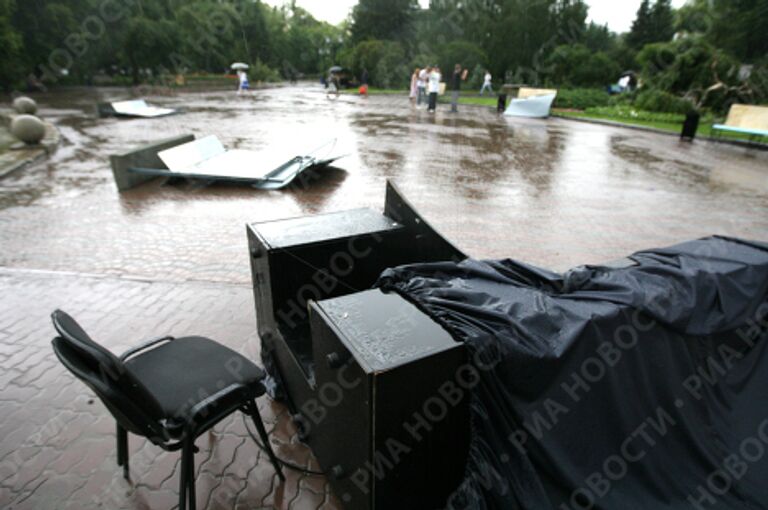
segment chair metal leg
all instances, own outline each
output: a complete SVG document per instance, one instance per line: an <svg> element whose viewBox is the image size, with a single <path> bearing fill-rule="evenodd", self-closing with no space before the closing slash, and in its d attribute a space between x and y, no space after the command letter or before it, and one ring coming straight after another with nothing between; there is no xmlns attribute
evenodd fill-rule
<svg viewBox="0 0 768 510"><path fill-rule="evenodd" d="M281 480L285 480L285 477L282 471L280 463L275 454L272 448L264 425L259 413L257 405L255 401L248 404L249 413L257 429L262 442L267 452L271 462Z"/></svg>
<svg viewBox="0 0 768 510"><path fill-rule="evenodd" d="M180 461L180 473L179 480L180 478L179 499L179 510L186 510L187 495L188 477L189 479L188 472L189 467L188 456L189 454L186 443L182 449Z"/></svg>
<svg viewBox="0 0 768 510"><path fill-rule="evenodd" d="M117 423L117 461L118 465L123 467L123 475L126 480L129 480L129 462L128 439L127 431Z"/></svg>
<svg viewBox="0 0 768 510"><path fill-rule="evenodd" d="M195 451L194 440L189 440L187 447L188 453L188 461L187 476L188 474L187 486L189 498L189 510L196 510L196 500L195 477L195 461L194 463Z"/></svg>

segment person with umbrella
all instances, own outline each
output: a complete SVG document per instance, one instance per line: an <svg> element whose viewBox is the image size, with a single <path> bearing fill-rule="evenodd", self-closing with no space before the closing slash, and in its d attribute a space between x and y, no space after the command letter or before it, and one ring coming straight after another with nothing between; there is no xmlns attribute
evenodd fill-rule
<svg viewBox="0 0 768 510"><path fill-rule="evenodd" d="M249 84L248 77L246 71L249 67L247 64L241 63L235 63L230 67L237 71L238 81L238 89L237 94L240 95L250 89Z"/></svg>
<svg viewBox="0 0 768 510"><path fill-rule="evenodd" d="M329 86L328 90L328 94L335 93L335 96L338 97L340 93L340 87L341 87L339 75L343 70L343 68L339 66L334 66L329 69L329 77L328 82Z"/></svg>

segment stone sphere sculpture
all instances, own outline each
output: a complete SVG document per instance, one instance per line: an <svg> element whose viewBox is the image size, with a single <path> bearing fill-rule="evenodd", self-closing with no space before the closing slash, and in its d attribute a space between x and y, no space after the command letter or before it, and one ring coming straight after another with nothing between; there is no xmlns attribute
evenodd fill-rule
<svg viewBox="0 0 768 510"><path fill-rule="evenodd" d="M31 98L22 96L17 98L13 101L13 107L16 112L20 114L27 114L34 115L37 111L37 103Z"/></svg>
<svg viewBox="0 0 768 510"><path fill-rule="evenodd" d="M11 134L28 145L33 145L38 143L45 137L45 125L40 119L32 115L21 115L14 117L11 123Z"/></svg>

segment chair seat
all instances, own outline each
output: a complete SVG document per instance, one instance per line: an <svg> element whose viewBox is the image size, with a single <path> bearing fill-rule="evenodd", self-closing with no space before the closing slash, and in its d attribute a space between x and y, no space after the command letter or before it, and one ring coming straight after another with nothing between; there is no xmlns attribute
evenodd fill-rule
<svg viewBox="0 0 768 510"><path fill-rule="evenodd" d="M260 396L265 392L261 382L266 374L262 369L240 354L208 338L194 336L178 338L154 348L126 361L125 366L128 371L145 385L147 389L158 401L167 419L179 418L194 405L232 384L241 383L254 391L252 399Z"/></svg>

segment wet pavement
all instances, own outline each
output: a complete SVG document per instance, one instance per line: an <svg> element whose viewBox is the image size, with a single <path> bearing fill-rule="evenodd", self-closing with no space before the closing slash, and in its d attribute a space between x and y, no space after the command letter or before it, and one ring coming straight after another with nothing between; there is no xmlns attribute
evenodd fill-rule
<svg viewBox="0 0 768 510"><path fill-rule="evenodd" d="M211 336L256 359L258 350L245 230L245 223L368 206L381 211L386 179L393 179L424 216L464 251L478 258L511 257L554 269L618 259L635 251L719 233L768 241L768 152L709 142L682 143L675 137L558 119L532 120L501 118L489 109L465 106L459 114L450 114L442 104L435 115L410 107L405 97L326 97L317 85L260 90L245 98L230 92L151 93L150 102L185 109L181 115L149 120L96 119L95 102L128 98L128 92L120 89L77 89L36 96L42 115L60 130L63 142L52 158L0 179L0 432L0 506L12 508L60 508L65 498L71 508L173 508L177 495L177 454L167 454L132 437L132 446L146 458L143 467L137 459L133 484L123 482L114 460L113 423L100 403L89 403L89 392L64 371L49 349L52 332L47 316L57 306L70 311L116 352L148 336L192 332ZM114 187L107 157L131 147L186 133L217 136L229 147L255 150L284 148L287 158L336 136L339 150L350 155L306 185L282 191L264 192L241 186L164 185L159 180L121 194ZM324 479L292 474L287 484L276 484L270 467L244 433L240 418L219 424L210 440L200 440L198 500L212 508L339 508ZM280 454L310 467L314 461L298 441L282 406L264 400L261 404L280 444Z"/></svg>

